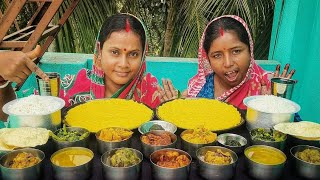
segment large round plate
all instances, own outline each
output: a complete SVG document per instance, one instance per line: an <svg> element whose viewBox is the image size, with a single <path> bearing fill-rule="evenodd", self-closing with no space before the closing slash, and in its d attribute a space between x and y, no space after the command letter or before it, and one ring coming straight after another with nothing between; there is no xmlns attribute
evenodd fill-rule
<svg viewBox="0 0 320 180"><path fill-rule="evenodd" d="M239 123L231 127L228 127L220 129L213 129L207 128L211 131L219 133L224 132L230 131L234 129L239 127L245 123L245 119L243 117L244 113L240 110L237 108L233 106L239 113L241 118ZM180 124L175 123L171 121L161 117L159 114L159 108L163 105L165 105L170 102L176 100L171 100L166 102L159 104L161 105L156 108L156 117L161 120L170 122L176 125L178 128L183 129L188 129L182 125ZM193 127L188 128L189 129L193 129L203 125L203 124L198 123L200 124L197 124ZM191 98L187 100L193 100L204 99L204 98ZM173 112L176 113L184 114L186 112L181 112L181 111L179 112ZM216 101L218 100L210 99L205 99L208 100ZM197 113L202 113L202 111L198 111ZM185 120L188 121L188 117L186 117ZM214 123L214 121L210 121L212 122L207 122L210 123ZM226 105L230 105L231 104L225 103ZM208 127L204 125L206 127L206 128ZM222 103L224 103L223 101Z"/></svg>
<svg viewBox="0 0 320 180"><path fill-rule="evenodd" d="M68 107L64 113L64 121L68 126L75 127L82 127L87 129L91 132L96 132L103 128L114 127L120 127L128 129L136 129L142 124L153 119L154 113L152 109L145 105L141 103L135 102L131 100L110 98L105 99L98 99L92 100L82 103L81 103ZM106 113L104 114L101 113L97 116L87 109L83 109L81 112L81 117L85 122L79 124L80 120L76 123L73 123L68 120L68 114L72 113L72 110L82 105L86 106L84 105L94 101L110 101L119 102L123 108L121 110L117 109L113 111L106 108L104 109L96 109L93 111L100 111ZM145 108L144 112L150 113L150 115L140 114L138 115L145 116L143 119L138 118L137 115L139 113L136 108L131 108L129 104L133 102L136 105L142 108ZM100 121L94 120L98 117L101 118L101 115L106 121L98 120ZM130 110L134 111L130 113L136 113L134 114L129 114ZM128 119L132 120L131 123L128 123ZM124 114L123 112L128 112L128 114ZM85 123L88 123L86 128ZM108 106L111 104L107 105Z"/></svg>

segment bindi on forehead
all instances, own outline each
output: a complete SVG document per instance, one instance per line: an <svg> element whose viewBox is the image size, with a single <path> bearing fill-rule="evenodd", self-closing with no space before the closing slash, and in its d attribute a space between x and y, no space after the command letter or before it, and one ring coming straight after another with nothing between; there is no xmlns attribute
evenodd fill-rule
<svg viewBox="0 0 320 180"><path fill-rule="evenodd" d="M126 48L124 48L124 51L126 51Z"/></svg>

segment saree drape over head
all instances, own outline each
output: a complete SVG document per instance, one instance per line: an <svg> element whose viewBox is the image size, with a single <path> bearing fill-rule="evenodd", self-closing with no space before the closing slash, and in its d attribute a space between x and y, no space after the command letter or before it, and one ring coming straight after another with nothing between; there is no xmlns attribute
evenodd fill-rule
<svg viewBox="0 0 320 180"><path fill-rule="evenodd" d="M257 65L254 59L253 51L254 49L253 41L248 27L242 18L234 15L226 15L214 19L206 27L199 44L198 57L198 72L194 77L189 80L187 92L187 97L195 97L214 98L214 84L213 79L214 73L210 65L207 54L203 47L206 31L209 25L217 20L221 18L227 17L232 18L240 22L245 28L247 32L249 38L250 44L250 64L247 72L245 77L240 84L230 89L225 92L220 96L215 98L221 101L227 102L241 109L246 109L246 107L243 103L243 99L248 96L257 95L261 94L261 84L263 81L266 85L266 89L270 89L270 81L268 78L271 72L267 72Z"/></svg>
<svg viewBox="0 0 320 180"><path fill-rule="evenodd" d="M87 101L93 99L98 99L105 98L105 89L104 72L98 68L95 64L97 60L100 49L100 44L97 38L94 56L93 57L93 63L92 70L86 69L81 69L77 75L78 76L71 75L67 75L61 80L62 88L60 92L60 97L64 99L66 103L66 107L81 102ZM146 66L147 42L145 42L145 46L143 50L143 55L141 61L141 65L139 70L135 78L130 81L118 90L111 98L132 99L138 102L143 103L152 108L157 107L160 103L158 96L157 90L158 80L153 76L149 73L146 73ZM139 20L144 28L146 34L146 29L142 22L136 17L132 15L127 14ZM145 36L147 37L147 33Z"/></svg>

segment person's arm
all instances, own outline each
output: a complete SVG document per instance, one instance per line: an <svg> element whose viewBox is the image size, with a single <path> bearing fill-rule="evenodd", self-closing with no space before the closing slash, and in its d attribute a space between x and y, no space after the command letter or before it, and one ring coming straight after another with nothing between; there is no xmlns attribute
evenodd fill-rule
<svg viewBox="0 0 320 180"><path fill-rule="evenodd" d="M0 120L6 120L7 116L2 110L3 105L8 102L16 98L14 91L11 85L11 83L7 84L9 82L14 82L18 84L22 82L33 72L34 72L43 79L47 81L49 80L48 76L35 64L32 60L39 56L41 49L38 45L34 50L26 53L19 51L8 51L0 52L0 110Z"/></svg>

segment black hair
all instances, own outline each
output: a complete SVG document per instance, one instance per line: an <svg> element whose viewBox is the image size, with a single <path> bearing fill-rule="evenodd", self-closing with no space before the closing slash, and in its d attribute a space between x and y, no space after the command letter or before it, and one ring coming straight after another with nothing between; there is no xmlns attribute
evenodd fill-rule
<svg viewBox="0 0 320 180"><path fill-rule="evenodd" d="M143 51L145 47L146 35L145 31L143 27L143 26L139 20L133 16L126 14L116 14L107 18L103 24L99 33L99 37L98 40L100 43L100 47L102 50L104 42L110 37L111 33L119 31L126 30L127 22L128 21L130 25L130 29L138 35L140 36Z"/></svg>
<svg viewBox="0 0 320 180"><path fill-rule="evenodd" d="M223 17L211 23L207 29L205 33L205 37L203 45L203 49L204 48L206 53L208 54L211 44L214 40L220 36L220 32L219 32L222 27L223 31L230 31L232 30L237 34L240 41L247 45L250 51L249 35L248 34L244 26L238 21L230 17Z"/></svg>

